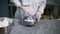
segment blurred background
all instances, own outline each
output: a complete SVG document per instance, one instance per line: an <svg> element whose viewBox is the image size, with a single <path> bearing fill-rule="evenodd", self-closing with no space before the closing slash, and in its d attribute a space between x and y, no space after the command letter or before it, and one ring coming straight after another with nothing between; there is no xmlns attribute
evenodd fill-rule
<svg viewBox="0 0 60 34"><path fill-rule="evenodd" d="M60 17L60 0L47 0L47 2L44 12L45 13L41 16L44 16L41 18L46 19L59 19ZM0 17L7 17L14 18L14 15L16 11L16 8L14 4L9 0L0 0Z"/></svg>

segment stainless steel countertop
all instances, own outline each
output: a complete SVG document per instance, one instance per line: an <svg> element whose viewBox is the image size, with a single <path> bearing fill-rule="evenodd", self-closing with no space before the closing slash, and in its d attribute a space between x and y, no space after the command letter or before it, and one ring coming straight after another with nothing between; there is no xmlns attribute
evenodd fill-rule
<svg viewBox="0 0 60 34"><path fill-rule="evenodd" d="M46 19L39 20L41 21L34 26L32 27L27 27L19 24L20 23L19 20L18 19L14 19L14 25L12 29L11 34L60 34L60 20L44 20ZM18 23L18 22L19 22L19 23Z"/></svg>

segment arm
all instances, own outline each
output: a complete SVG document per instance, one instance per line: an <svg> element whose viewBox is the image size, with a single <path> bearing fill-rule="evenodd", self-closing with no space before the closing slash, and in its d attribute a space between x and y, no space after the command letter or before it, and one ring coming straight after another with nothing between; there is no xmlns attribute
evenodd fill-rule
<svg viewBox="0 0 60 34"><path fill-rule="evenodd" d="M16 7L24 9L22 8L24 8L21 4L19 0L12 0Z"/></svg>
<svg viewBox="0 0 60 34"><path fill-rule="evenodd" d="M12 0L16 7L23 9L25 12L26 13L30 13L24 9L24 6L22 6L19 0Z"/></svg>

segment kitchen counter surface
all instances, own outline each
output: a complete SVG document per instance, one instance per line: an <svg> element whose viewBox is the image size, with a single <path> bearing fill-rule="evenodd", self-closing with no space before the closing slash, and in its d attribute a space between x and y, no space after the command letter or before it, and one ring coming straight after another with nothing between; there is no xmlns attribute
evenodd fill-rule
<svg viewBox="0 0 60 34"><path fill-rule="evenodd" d="M36 24L32 27L27 27L20 24L21 22L20 23L18 19L14 19L14 27L13 25L12 30L10 34L60 34L60 20L50 20L42 19Z"/></svg>

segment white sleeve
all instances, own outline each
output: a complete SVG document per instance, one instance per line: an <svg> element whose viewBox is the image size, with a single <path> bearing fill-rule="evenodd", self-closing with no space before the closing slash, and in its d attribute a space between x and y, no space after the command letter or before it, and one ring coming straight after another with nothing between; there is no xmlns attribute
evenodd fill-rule
<svg viewBox="0 0 60 34"><path fill-rule="evenodd" d="M41 13L39 14L43 14L46 4L46 0L44 0L43 2L42 0L41 6L40 4L39 11L37 11Z"/></svg>
<svg viewBox="0 0 60 34"><path fill-rule="evenodd" d="M17 7L21 5L20 1L18 0L12 0L12 1Z"/></svg>

